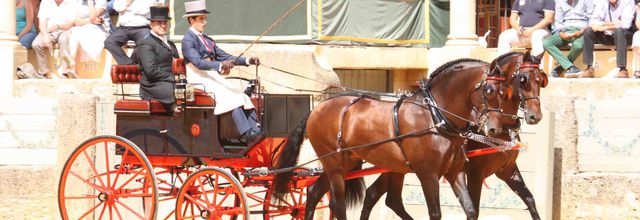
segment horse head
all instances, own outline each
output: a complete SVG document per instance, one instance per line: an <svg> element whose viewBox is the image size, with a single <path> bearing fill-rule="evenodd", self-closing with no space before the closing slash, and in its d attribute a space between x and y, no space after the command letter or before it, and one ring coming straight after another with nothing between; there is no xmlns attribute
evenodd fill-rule
<svg viewBox="0 0 640 220"><path fill-rule="evenodd" d="M502 103L505 96L501 95L505 93L508 88L506 81L506 77L500 72L493 72L487 69L483 75L480 82L476 85L476 89L472 95L472 102L477 113L477 119L478 127L484 134L492 137L501 134L502 130L502 125L501 118L503 110Z"/></svg>
<svg viewBox="0 0 640 220"><path fill-rule="evenodd" d="M547 74L539 68L540 62L539 63L540 58L532 55L527 51L524 55L522 65L520 65L518 69L513 75L513 81L511 84L516 88L517 94L515 97L520 103L520 107L523 111L525 120L528 124L536 124L543 118L541 107L540 99L539 97L541 88L547 87L548 81Z"/></svg>

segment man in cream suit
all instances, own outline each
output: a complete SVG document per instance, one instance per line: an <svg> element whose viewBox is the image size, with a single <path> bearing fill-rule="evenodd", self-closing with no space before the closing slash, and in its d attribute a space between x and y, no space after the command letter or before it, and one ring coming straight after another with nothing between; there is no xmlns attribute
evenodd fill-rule
<svg viewBox="0 0 640 220"><path fill-rule="evenodd" d="M189 29L183 38L182 43L182 50L187 67L187 78L190 83L200 83L206 86L207 91L211 91L215 95L216 103L214 114L218 115L224 113L231 112L233 118L239 133L243 139L247 139L247 145L252 146L257 143L264 137L258 125L254 107L249 97L243 93L242 89L227 81L222 75L227 75L235 65L259 65L260 61L257 57L236 57L228 54L217 46L214 40L203 34L207 23L206 18L209 13L206 9L206 4L204 0L185 2L185 17L190 25Z"/></svg>

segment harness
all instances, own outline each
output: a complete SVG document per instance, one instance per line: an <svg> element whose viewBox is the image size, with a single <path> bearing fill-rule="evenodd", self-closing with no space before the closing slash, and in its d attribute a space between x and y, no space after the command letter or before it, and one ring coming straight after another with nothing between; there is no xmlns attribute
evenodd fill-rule
<svg viewBox="0 0 640 220"><path fill-rule="evenodd" d="M407 97L406 95L401 95L398 99L393 107L392 112L392 118L395 138L397 138L401 135L400 131L399 122L399 115L398 113L399 109L403 102ZM408 160L406 154L403 149L402 140L403 139L397 139L395 142L398 144L401 152L405 161L405 166L409 167L410 169L414 170L414 169L411 164Z"/></svg>
<svg viewBox="0 0 640 220"><path fill-rule="evenodd" d="M343 142L342 138L344 123L343 121L346 114L349 108L354 104L363 98L364 98L364 95L361 95L350 101L350 103L342 109L341 114L339 120L339 129L337 135L337 152L340 152L343 146Z"/></svg>

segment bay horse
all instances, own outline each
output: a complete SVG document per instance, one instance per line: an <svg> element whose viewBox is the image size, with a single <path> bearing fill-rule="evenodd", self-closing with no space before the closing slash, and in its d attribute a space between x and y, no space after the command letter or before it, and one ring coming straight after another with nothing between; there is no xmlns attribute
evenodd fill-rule
<svg viewBox="0 0 640 220"><path fill-rule="evenodd" d="M294 167L297 163L300 148L305 130L315 152L323 166L324 171L313 185L308 188L306 210L312 210L326 192L330 191L330 208L337 219L346 219L346 204L355 204L361 201L364 189L363 178L344 181L345 173L360 168L363 160L390 171L401 173L415 172L421 182L431 219L441 219L439 197L439 178L445 175L469 219L475 219L476 213L466 187L466 175L463 171L465 157L462 147L465 139L460 136L469 131L473 109L481 110L480 128L489 135L496 135L502 132L499 121L501 96L497 94L504 89L504 77L491 75L485 62L473 59L460 59L444 64L435 70L428 81L422 79L420 88L415 94L401 101L394 112L395 103L353 96L340 96L323 101L308 115L303 118L298 126L290 133L288 140L279 157L275 170ZM278 173L275 178L274 195L277 199L288 193L292 172ZM305 212L305 219L313 219L313 212ZM392 139L399 134L408 135L400 139Z"/></svg>
<svg viewBox="0 0 640 220"><path fill-rule="evenodd" d="M512 141L509 131L518 131L520 124L517 114L519 108L525 112L525 121L529 124L536 124L541 120L542 116L539 97L540 89L546 87L548 80L547 75L538 68L538 57L533 57L528 53L511 52L498 57L491 62L492 71L503 71L508 75L512 75L509 85L517 94L508 94L509 98L500 104L504 111L501 120L502 125L506 131L496 137L506 141ZM540 219L535 204L534 198L526 186L517 166L516 161L519 151L514 149L470 158L467 169L468 175L468 189L478 216L482 184L485 178L495 173L497 177L504 181L525 203L533 219ZM404 173L382 173L367 190L360 219L368 219L373 208L382 195L388 192L385 202L401 219L413 219L404 208L401 197L404 177ZM491 147L487 145L470 140L467 151Z"/></svg>

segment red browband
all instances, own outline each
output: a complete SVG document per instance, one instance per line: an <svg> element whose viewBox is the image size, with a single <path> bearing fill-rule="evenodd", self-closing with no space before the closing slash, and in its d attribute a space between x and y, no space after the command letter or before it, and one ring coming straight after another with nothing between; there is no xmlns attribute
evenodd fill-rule
<svg viewBox="0 0 640 220"><path fill-rule="evenodd" d="M539 68L539 64L525 64L523 66L522 64L519 68L521 69L526 68Z"/></svg>

